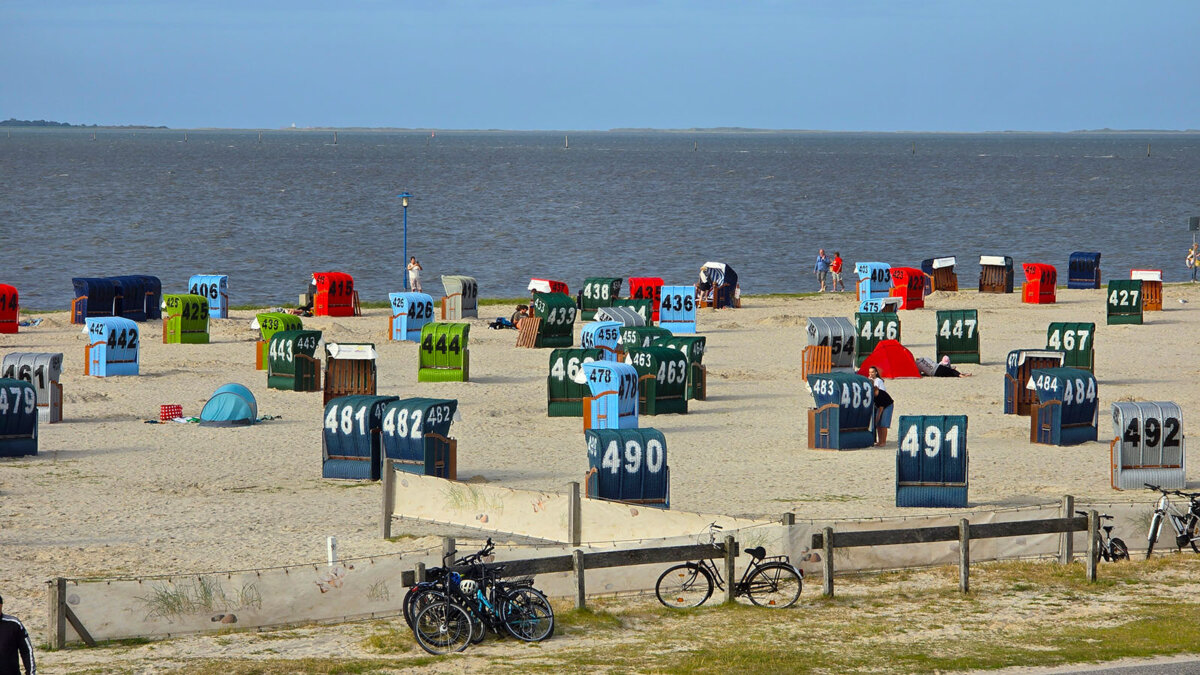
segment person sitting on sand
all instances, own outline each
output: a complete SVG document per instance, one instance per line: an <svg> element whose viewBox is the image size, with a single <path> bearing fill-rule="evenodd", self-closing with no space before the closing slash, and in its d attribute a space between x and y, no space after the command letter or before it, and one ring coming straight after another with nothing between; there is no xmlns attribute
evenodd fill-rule
<svg viewBox="0 0 1200 675"><path fill-rule="evenodd" d="M951 365L950 356L944 355L933 374L934 377L970 377L971 374L958 371Z"/></svg>

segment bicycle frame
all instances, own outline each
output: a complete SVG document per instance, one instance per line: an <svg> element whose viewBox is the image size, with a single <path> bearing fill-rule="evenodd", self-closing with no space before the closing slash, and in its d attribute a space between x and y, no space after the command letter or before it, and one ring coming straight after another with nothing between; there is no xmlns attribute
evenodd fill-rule
<svg viewBox="0 0 1200 675"><path fill-rule="evenodd" d="M784 556L775 556L761 560L752 559L750 564L746 566L740 579L734 587L736 595L744 595L748 586L748 581L752 574L757 570L767 561L777 558L789 565L790 561ZM725 590L725 580L718 567L711 559L702 559L697 564L707 570L713 578L716 589ZM803 573L797 567L796 571L802 580Z"/></svg>

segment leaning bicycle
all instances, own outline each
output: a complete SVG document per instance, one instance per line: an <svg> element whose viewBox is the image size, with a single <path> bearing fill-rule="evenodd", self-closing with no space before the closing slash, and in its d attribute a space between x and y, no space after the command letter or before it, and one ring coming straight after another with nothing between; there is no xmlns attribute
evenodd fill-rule
<svg viewBox="0 0 1200 675"><path fill-rule="evenodd" d="M1200 553L1200 547L1197 542L1200 538L1200 493L1185 493L1178 490L1170 490L1146 483L1146 487L1161 494L1156 504L1149 531L1146 558L1149 559L1161 533L1163 521L1169 522L1176 534L1175 546L1180 550L1189 544L1193 551ZM1169 495L1175 495L1189 499L1190 504L1187 512L1183 512L1170 501Z"/></svg>
<svg viewBox="0 0 1200 675"><path fill-rule="evenodd" d="M1112 537L1113 525L1105 525L1101 527L1103 534L1098 535L1097 547L1095 555L1097 563L1101 560L1112 562L1130 559L1128 548L1121 538ZM1098 518L1102 521L1114 520L1114 516L1107 514L1098 514ZM1076 511L1077 514L1085 517L1089 515L1087 511Z"/></svg>
<svg viewBox="0 0 1200 675"><path fill-rule="evenodd" d="M791 564L787 555L767 556L764 548L760 546L744 550L752 559L740 579L733 587L734 598L746 595L754 605L777 609L789 607L797 601L802 589L803 572ZM656 584L656 596L663 605L672 608L686 608L697 607L705 603L717 587L725 591L725 581L718 567L709 558L694 562L687 562L670 567L660 576ZM716 547L716 532L722 528L713 522L707 529L707 543Z"/></svg>

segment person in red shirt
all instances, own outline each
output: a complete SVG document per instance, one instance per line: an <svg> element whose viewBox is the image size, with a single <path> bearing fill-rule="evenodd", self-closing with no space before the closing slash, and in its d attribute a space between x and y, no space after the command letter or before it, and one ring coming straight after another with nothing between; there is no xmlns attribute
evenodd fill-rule
<svg viewBox="0 0 1200 675"><path fill-rule="evenodd" d="M839 285L841 291L846 291L842 277L843 260L840 256L840 252L835 251L833 260L830 265L830 271L832 275L832 290L836 293L839 289Z"/></svg>

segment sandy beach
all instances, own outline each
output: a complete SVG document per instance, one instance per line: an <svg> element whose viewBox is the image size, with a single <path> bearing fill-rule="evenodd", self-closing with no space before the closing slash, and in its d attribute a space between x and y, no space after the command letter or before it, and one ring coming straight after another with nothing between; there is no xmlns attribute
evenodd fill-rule
<svg viewBox="0 0 1200 675"><path fill-rule="evenodd" d="M82 376L85 338L64 312L41 314L42 325L0 337L0 351L63 351L64 423L41 426L38 456L0 460L0 587L7 611L20 615L41 643L46 621L45 580L58 576L135 575L250 568L323 560L327 535L337 535L344 557L417 549L434 539L382 540L378 535L379 485L321 479L321 394L268 390L265 371L254 371L254 311L234 311L230 320L213 320L209 345L163 345L158 322L142 323L141 376L102 379ZM1195 336L1200 328L1200 285L1175 285L1164 288L1164 311L1147 313L1145 325L1105 326L1104 292L1059 289L1057 305L1023 305L1018 294L934 293L923 310L901 312L904 343L916 356L934 357L934 311L977 307L980 317L982 364L960 366L973 378L896 380L888 384L900 414L965 414L969 416L970 502L973 509L1050 502L1067 493L1082 499L1146 499L1146 494L1116 492L1109 487L1109 405L1116 400L1170 400L1183 407L1185 432L1200 404ZM689 414L642 418L667 436L673 509L770 517L792 510L801 518L851 518L894 514L895 437L886 448L842 452L807 450L806 410L813 404L799 373L807 316L854 316L851 293L801 298L745 298L743 309L700 312L699 329L707 337L708 401L692 401ZM417 383L417 345L387 341L388 310L366 310L361 318L305 318L305 327L321 330L327 341L376 343L380 394L458 398L462 419L450 428L458 443L459 477L510 487L561 491L588 469L579 419L546 417L547 350L515 349L516 332L487 330L486 320L512 311L510 307L484 306L471 334L471 383ZM1002 414L1003 359L1012 348L1043 348L1049 321L1095 321L1101 442L1066 448L1029 444L1029 418ZM207 428L192 424L147 424L165 403L181 404L185 415L196 415L218 385L241 382L257 396L259 413L279 418L245 428Z"/></svg>

